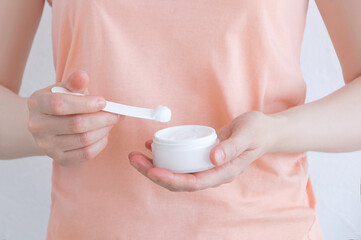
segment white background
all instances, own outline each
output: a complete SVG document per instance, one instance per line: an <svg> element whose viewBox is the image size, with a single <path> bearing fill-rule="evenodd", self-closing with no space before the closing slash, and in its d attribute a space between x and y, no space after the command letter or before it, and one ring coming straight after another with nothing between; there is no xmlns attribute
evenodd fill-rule
<svg viewBox="0 0 361 240"><path fill-rule="evenodd" d="M32 157L10 161L0 161L0 240L40 240L45 238L50 209L51 173L52 169L50 157ZM318 202L318 211L325 239L330 240L343 240L356 239L361 240L361 207L360 192L361 170L361 152L338 154L315 153L309 152L310 173ZM302 52L301 66L304 77L308 87L307 102L318 99L341 87L343 83L340 66L328 34L321 17L313 0L310 0L308 17ZM28 97L31 93L54 83L55 77L52 55L51 40L51 9L47 4L33 45L26 69L20 93L21 96Z"/></svg>

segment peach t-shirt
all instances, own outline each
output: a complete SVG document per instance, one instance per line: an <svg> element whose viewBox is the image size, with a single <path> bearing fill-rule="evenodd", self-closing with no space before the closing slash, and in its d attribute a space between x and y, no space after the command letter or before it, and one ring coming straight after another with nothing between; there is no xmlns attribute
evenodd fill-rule
<svg viewBox="0 0 361 240"><path fill-rule="evenodd" d="M130 164L127 155L134 150L150 153L144 147L144 142L152 138L155 131L170 126L188 124L197 124L220 128L241 114L251 110L273 113L304 103L306 88L300 69L300 53L307 10L308 0L83 0L52 0L52 33L56 82L65 81L74 70L86 70L90 77L89 93L99 95L108 100L131 105L151 108L160 104L168 106L172 111L172 119L168 124L128 117L112 129L107 147L94 159L83 163L65 167L53 163L51 212L48 229L47 240L115 240L122 239L209 240L230 239L261 240L318 240L322 239L315 208L315 200L309 177L305 153L279 154L265 155L251 164L246 171L230 183L197 192L171 192L155 184L135 170Z"/></svg>

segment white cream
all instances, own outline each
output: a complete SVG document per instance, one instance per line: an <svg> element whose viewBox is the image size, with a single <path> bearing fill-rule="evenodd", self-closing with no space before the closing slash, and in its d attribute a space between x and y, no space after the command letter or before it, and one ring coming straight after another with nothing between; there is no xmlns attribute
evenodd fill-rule
<svg viewBox="0 0 361 240"><path fill-rule="evenodd" d="M171 119L171 110L165 106L159 105L153 111L152 116L154 120L161 122L169 122Z"/></svg>
<svg viewBox="0 0 361 240"><path fill-rule="evenodd" d="M167 169L168 170L177 173L186 173L203 171L214 167L209 158L210 151L219 141L217 138L217 134L213 128L207 126L195 125L183 125L166 128L158 131L154 134L152 146L152 153L154 166Z"/></svg>
<svg viewBox="0 0 361 240"><path fill-rule="evenodd" d="M176 141L183 140L189 140L202 138L212 134L212 132L209 128L205 128L200 126L195 125L191 125L187 126L181 126L170 128L166 131L161 131L157 137L161 139L166 141L169 140L178 140Z"/></svg>

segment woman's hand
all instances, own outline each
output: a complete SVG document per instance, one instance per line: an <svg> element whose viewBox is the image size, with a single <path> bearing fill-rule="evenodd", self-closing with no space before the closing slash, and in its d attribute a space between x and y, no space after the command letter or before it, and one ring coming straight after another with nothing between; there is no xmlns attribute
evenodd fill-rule
<svg viewBox="0 0 361 240"><path fill-rule="evenodd" d="M35 140L39 148L60 165L65 166L85 161L93 158L103 150L107 143L108 134L111 129L123 116L100 111L106 104L104 98L97 96L76 96L67 94L50 92L53 85L43 89L39 90L33 93L28 99L29 117L28 128ZM73 92L78 92L88 94L87 86L89 81L88 76L85 72L79 71L74 73L67 79L66 83L59 83L55 86L63 86Z"/></svg>
<svg viewBox="0 0 361 240"><path fill-rule="evenodd" d="M241 115L235 119L229 124L221 128L217 133L220 143L211 150L210 157L211 161L216 167L205 171L187 174L173 173L165 169L153 167L152 159L139 152L131 152L129 155L130 163L141 173L157 184L166 188L171 191L196 191L218 186L232 181L240 174L254 161L263 155L270 152L272 137L272 118L260 112L251 111ZM145 145L150 151L152 140L148 140Z"/></svg>

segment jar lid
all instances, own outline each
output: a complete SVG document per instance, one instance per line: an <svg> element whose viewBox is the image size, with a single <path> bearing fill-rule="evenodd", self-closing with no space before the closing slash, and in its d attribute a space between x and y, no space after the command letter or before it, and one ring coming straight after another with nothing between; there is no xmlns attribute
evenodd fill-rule
<svg viewBox="0 0 361 240"><path fill-rule="evenodd" d="M207 126L197 125L181 125L158 130L154 135L154 140L153 138L154 143L162 145L173 145L171 146L178 145L201 145L206 144L212 142L217 138L217 134L213 128Z"/></svg>

